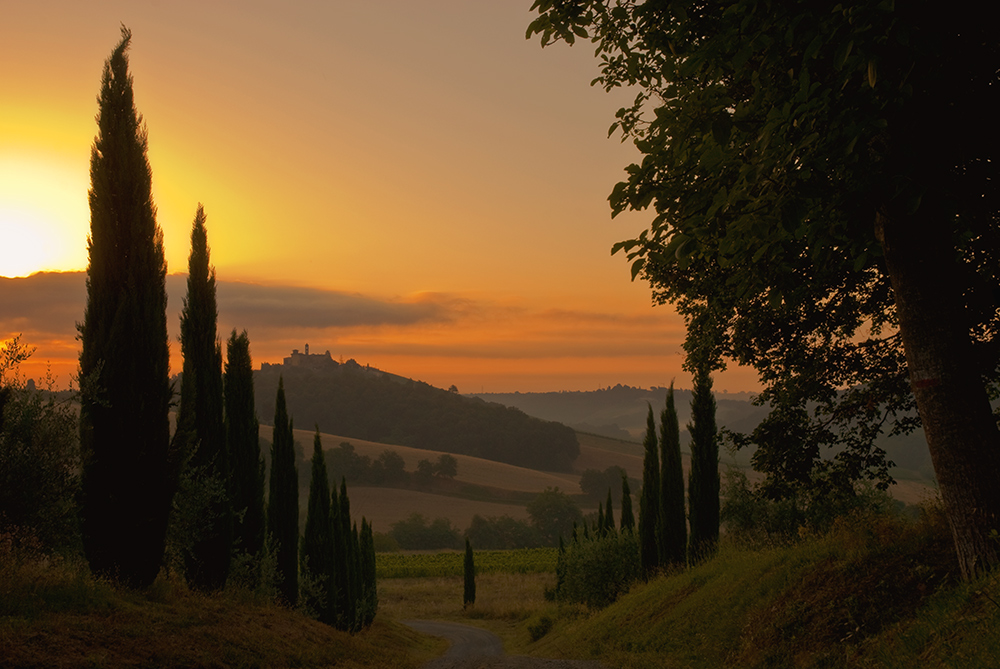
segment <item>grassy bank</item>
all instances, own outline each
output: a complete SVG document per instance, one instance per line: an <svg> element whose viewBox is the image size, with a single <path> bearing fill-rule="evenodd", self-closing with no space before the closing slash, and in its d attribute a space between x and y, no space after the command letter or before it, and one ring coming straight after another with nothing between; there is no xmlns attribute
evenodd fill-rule
<svg viewBox="0 0 1000 669"><path fill-rule="evenodd" d="M176 581L162 577L144 592L121 589L91 577L83 566L60 561L17 558L7 555L0 563L0 667L141 667L164 666L203 667L417 667L444 649L440 640L427 639L381 616L370 629L352 636L241 591L231 591L209 596L193 592Z"/></svg>
<svg viewBox="0 0 1000 669"><path fill-rule="evenodd" d="M1000 667L1000 578L996 575L967 585L959 582L948 530L938 513L916 524L883 515L838 521L827 535L804 538L789 546L751 549L724 544L716 558L695 568L640 584L608 609L584 614L553 607L539 615L549 618L546 634L526 647L531 654L600 659L611 667L894 667L933 666Z"/></svg>

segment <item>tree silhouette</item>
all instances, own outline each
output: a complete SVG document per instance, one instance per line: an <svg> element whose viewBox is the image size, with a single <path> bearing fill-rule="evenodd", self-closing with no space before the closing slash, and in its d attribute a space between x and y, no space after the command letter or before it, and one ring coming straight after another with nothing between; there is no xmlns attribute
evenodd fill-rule
<svg viewBox="0 0 1000 669"><path fill-rule="evenodd" d="M81 326L80 380L81 390L80 438L84 464L82 474L82 512L84 548L93 571L141 588L153 581L161 566L169 510L176 478L168 456L170 438L168 416L171 395L166 315L165 263L161 231L156 222L145 127L135 107L127 54L132 32L122 26L121 40L105 63L99 100L98 131L91 153L90 226L86 308Z"/></svg>
<svg viewBox="0 0 1000 669"><path fill-rule="evenodd" d="M268 507L268 531L271 536L276 557L278 573L280 577L279 592L286 604L293 606L297 603L298 589L298 545L299 541L298 522L299 513L298 500L298 479L295 462L293 425L287 414L284 392L283 381L279 380L277 395L271 452Z"/></svg>
<svg viewBox="0 0 1000 669"><path fill-rule="evenodd" d="M657 534L661 506L659 478L660 472L657 445L656 428L651 405L648 412L644 446L643 477L639 509L639 535L642 570L647 577L659 567L659 550Z"/></svg>
<svg viewBox="0 0 1000 669"><path fill-rule="evenodd" d="M265 467L259 443L259 424L255 409L254 384L249 338L245 329L239 336L234 328L227 344L227 357L224 376L225 422L228 448L232 465L230 484L232 507L238 519L235 523L234 547L251 556L257 556L263 547L265 534L264 479Z"/></svg>
<svg viewBox="0 0 1000 669"><path fill-rule="evenodd" d="M661 558L664 564L685 564L687 556L687 528L685 508L684 481L680 447L679 422L675 404L673 382L671 382L667 395L664 409L661 415L661 438L662 472L661 476L662 496L660 539Z"/></svg>

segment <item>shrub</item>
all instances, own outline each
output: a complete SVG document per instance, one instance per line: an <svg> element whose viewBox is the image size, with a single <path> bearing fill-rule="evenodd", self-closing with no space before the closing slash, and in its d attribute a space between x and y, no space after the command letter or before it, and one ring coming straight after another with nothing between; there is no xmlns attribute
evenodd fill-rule
<svg viewBox="0 0 1000 669"><path fill-rule="evenodd" d="M602 608L609 605L628 590L642 575L638 537L632 533L619 534L571 543L561 558L562 563L558 568L561 572L561 580L557 594L558 600L585 604L590 608Z"/></svg>

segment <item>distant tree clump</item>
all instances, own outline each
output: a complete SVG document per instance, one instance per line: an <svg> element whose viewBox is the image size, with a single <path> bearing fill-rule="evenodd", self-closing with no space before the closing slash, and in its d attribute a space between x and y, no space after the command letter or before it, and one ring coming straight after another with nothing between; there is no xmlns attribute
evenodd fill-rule
<svg viewBox="0 0 1000 669"><path fill-rule="evenodd" d="M445 518L437 518L430 522L423 514L415 512L406 519L393 523L389 534L397 543L399 547L405 550L420 549L451 549L460 547L460 534L458 529L452 526L451 521Z"/></svg>
<svg viewBox="0 0 1000 669"><path fill-rule="evenodd" d="M527 506L527 511L531 519L532 525L539 534L543 545L550 546L556 546L560 536L569 536L575 524L583 522L583 516L579 506L573 501L571 497L557 488L548 488L536 496Z"/></svg>
<svg viewBox="0 0 1000 669"><path fill-rule="evenodd" d="M123 26L121 39L104 66L97 119L99 130L91 152L90 227L86 310L79 328L82 345L80 359L83 543L92 570L140 588L153 582L163 559L168 516L176 479L176 465L169 460L170 432L168 414L172 393L169 378L165 277L166 269L161 231L156 222L145 128L135 106L127 55L132 33Z"/></svg>
<svg viewBox="0 0 1000 669"><path fill-rule="evenodd" d="M465 537L481 549L509 549L528 548L541 546L541 538L537 530L528 522L505 515L498 517L486 517L476 514L472 519L469 527L465 532Z"/></svg>
<svg viewBox="0 0 1000 669"><path fill-rule="evenodd" d="M223 389L221 345L217 338L217 312L215 271L210 265L205 212L199 204L192 228L187 294L181 316L181 346L184 360L180 402L174 443L182 461L181 483L176 504L192 506L188 514L196 520L189 526L196 531L184 556L187 576L192 584L203 590L216 590L223 586L228 575L233 531L233 512L229 492L229 464L223 416Z"/></svg>
<svg viewBox="0 0 1000 669"><path fill-rule="evenodd" d="M279 379L271 451L267 522L271 545L276 555L278 573L280 578L279 591L286 604L293 606L297 603L298 587L298 555L299 532L298 484L294 448L293 425L287 414L283 384Z"/></svg>

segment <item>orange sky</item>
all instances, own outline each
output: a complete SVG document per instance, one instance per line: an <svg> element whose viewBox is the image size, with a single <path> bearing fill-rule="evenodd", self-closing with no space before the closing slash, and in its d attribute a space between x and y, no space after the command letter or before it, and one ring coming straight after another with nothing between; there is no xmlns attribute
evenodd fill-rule
<svg viewBox="0 0 1000 669"><path fill-rule="evenodd" d="M624 98L588 86L598 65L589 46L547 48L524 39L531 2L448 0L349 2L213 2L65 2L7 3L0 35L0 277L25 277L40 270L77 271L86 269L88 168L101 70L125 23L133 32L130 60L138 109L146 119L155 198L170 272L185 271L191 225L198 202L205 206L213 262L220 282L220 336L234 327L249 329L255 362L278 362L293 348L310 348L464 392L588 390L613 384L690 386L680 367L683 324L668 308L651 306L648 285L631 283L625 258L609 256L612 243L636 235L646 224L645 214L611 217L606 197L636 152L605 134ZM48 362L63 384L76 364L75 321L82 319L83 274L0 280L0 339L18 333L38 350L24 372L39 377ZM716 380L717 389L755 390L754 374L734 369ZM175 279L169 305L172 334L176 336L184 282ZM179 344L173 343L172 370L180 369Z"/></svg>

